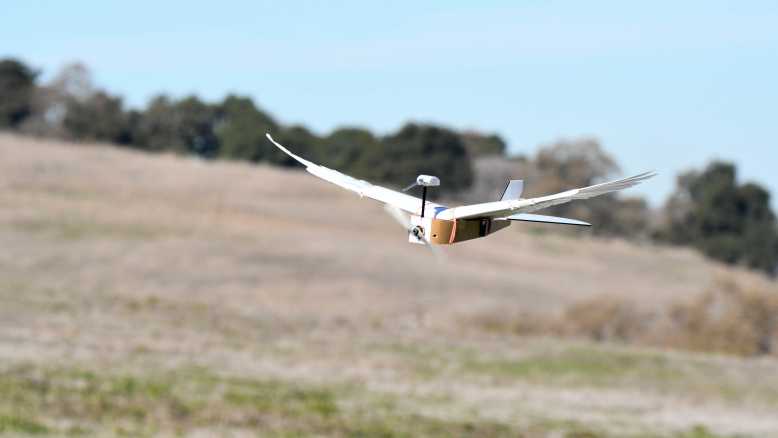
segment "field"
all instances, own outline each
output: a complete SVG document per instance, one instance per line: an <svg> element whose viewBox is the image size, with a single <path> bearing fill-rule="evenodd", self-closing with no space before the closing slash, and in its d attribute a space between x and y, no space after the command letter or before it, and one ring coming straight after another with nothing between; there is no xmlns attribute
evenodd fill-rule
<svg viewBox="0 0 778 438"><path fill-rule="evenodd" d="M778 436L778 362L773 358L741 358L520 334L485 328L483 321L520 317L528 312L558 314L574 302L600 297L627 300L637 309L660 309L674 301L698 295L721 279L774 290L775 285L755 274L715 264L688 250L592 238L586 229L563 235L548 232L548 228L515 226L492 237L444 249L447 261L438 264L425 248L405 243L405 233L377 206L299 171L133 152L97 145L74 145L0 134L0 435L147 436L380 436L673 437Z"/></svg>

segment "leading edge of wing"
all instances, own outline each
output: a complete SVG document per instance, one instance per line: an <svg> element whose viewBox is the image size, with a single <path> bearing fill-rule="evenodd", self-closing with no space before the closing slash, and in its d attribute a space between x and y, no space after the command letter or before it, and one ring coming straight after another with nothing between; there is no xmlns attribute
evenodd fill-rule
<svg viewBox="0 0 778 438"><path fill-rule="evenodd" d="M356 192L361 196L366 196L373 186L366 181L357 179L332 169L318 165L303 158L293 153L279 143L275 141L269 133L266 133L266 137L276 146L288 155L305 166L307 171L317 177L346 189Z"/></svg>
<svg viewBox="0 0 778 438"><path fill-rule="evenodd" d="M293 153L282 145L275 141L269 133L266 133L266 137L277 147L291 157L305 166L308 172L324 180L356 193L363 197L367 197L396 207L413 214L418 214L421 208L421 199L380 186L374 185L366 181L357 179L332 169L311 162ZM439 205L427 201L428 209Z"/></svg>

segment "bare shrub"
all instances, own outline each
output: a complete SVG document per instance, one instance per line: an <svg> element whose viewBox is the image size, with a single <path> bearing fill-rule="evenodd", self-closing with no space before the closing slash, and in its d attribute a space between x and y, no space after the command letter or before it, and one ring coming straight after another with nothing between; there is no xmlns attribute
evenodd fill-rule
<svg viewBox="0 0 778 438"><path fill-rule="evenodd" d="M503 309L482 312L470 318L469 322L474 326L487 331L523 335L555 335L569 337L587 338L599 342L617 342L673 348L685 350L742 355L778 355L778 293L763 287L746 287L724 278L718 282L716 287L691 299L673 303L663 310L652 312L640 309L632 301L614 296L603 295L579 301L566 308L560 316L526 312L507 312Z"/></svg>
<svg viewBox="0 0 778 438"><path fill-rule="evenodd" d="M716 289L704 293L690 301L672 306L669 312L670 325L660 339L661 344L673 347L701 351L708 351L744 355L764 355L775 354L778 343L778 296L773 292L758 288L744 288L730 281L720 281Z"/></svg>
<svg viewBox="0 0 778 438"><path fill-rule="evenodd" d="M528 311L506 312L502 309L494 309L480 312L470 317L468 322L473 326L489 332L500 333L507 333L519 335L539 335L554 334L556 331L557 323L555 319L550 316Z"/></svg>
<svg viewBox="0 0 778 438"><path fill-rule="evenodd" d="M598 341L635 341L639 338L654 317L647 312L638 311L634 304L622 298L611 296L600 296L577 302L567 308L562 319L558 323L559 331L565 335L586 337Z"/></svg>

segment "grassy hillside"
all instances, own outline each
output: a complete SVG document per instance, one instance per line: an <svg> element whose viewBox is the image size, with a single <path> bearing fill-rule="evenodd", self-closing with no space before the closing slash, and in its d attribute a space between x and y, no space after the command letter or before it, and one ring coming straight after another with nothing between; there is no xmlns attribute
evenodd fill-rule
<svg viewBox="0 0 778 438"><path fill-rule="evenodd" d="M447 263L437 264L425 248L405 243L405 234L377 205L319 181L303 172L179 157L146 155L95 145L78 146L0 134L0 435L185 435L484 436L778 436L778 363L769 359L744 359L603 345L541 337L529 338L485 329L476 321L527 312L558 313L576 301L601 296L620 297L640 309L655 309L705 290L721 277L748 286L775 288L759 275L710 263L691 251L594 239L584 230L571 237L546 233L544 228L515 226L493 237L446 248Z"/></svg>

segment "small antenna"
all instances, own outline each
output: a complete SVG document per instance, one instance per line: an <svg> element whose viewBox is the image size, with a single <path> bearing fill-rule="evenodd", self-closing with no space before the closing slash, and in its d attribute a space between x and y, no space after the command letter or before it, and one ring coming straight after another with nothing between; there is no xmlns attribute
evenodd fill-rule
<svg viewBox="0 0 778 438"><path fill-rule="evenodd" d="M422 201L421 214L421 218L424 218L425 212L426 201L427 191L427 186L425 185L422 190Z"/></svg>
<svg viewBox="0 0 778 438"><path fill-rule="evenodd" d="M422 186L422 198L421 217L423 218L425 214L426 199L428 187L440 186L440 181L437 177L429 175L419 175L414 183L403 189L403 191L407 191L414 187L418 186Z"/></svg>

